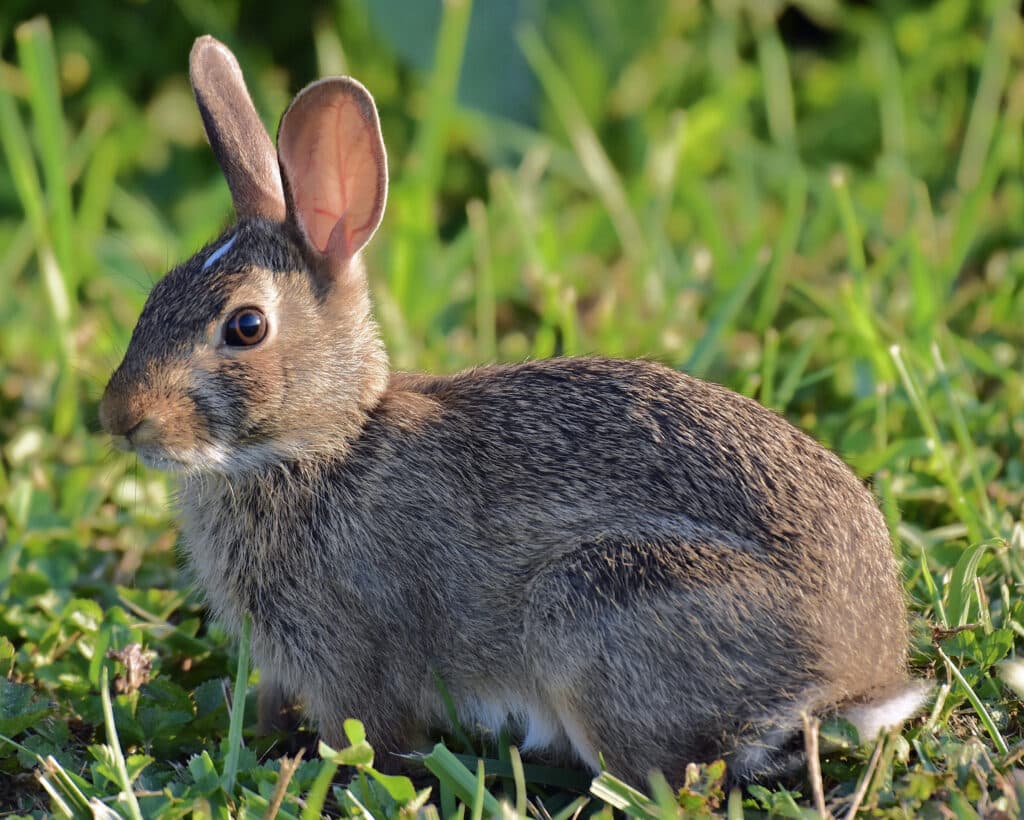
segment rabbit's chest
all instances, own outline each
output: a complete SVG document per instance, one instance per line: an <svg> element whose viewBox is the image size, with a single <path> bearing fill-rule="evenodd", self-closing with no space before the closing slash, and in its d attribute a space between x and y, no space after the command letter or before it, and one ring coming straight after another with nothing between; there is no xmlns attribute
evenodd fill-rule
<svg viewBox="0 0 1024 820"><path fill-rule="evenodd" d="M359 629L367 616L362 615L387 593L378 564L367 559L368 550L351 520L327 491L316 494L300 492L293 481L280 486L262 482L251 488L233 486L201 488L203 493L181 493L181 517L183 540L190 567L217 617L236 630L246 614L252 618L256 640L287 654L307 657L322 651L324 646L349 639L349 631Z"/></svg>
<svg viewBox="0 0 1024 820"><path fill-rule="evenodd" d="M305 576L315 573L310 556L315 556L315 547L306 544L311 529L302 507L283 495L273 499L264 492L245 492L236 487L208 485L195 489L186 485L180 495L180 514L183 543L190 567L214 611L231 626L237 626L245 613L263 622L274 616L294 620L298 615L285 610L296 609L298 600L309 600L297 592L312 585Z"/></svg>

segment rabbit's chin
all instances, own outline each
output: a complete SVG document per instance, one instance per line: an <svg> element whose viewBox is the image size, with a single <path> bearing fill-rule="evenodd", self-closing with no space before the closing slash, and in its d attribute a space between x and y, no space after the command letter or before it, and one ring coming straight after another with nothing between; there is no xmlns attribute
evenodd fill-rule
<svg viewBox="0 0 1024 820"><path fill-rule="evenodd" d="M225 445L217 442L211 442L185 450L172 449L150 444L140 445L134 449L139 458L146 466L175 474L196 475L211 473L232 476L255 471L282 460L282 454L269 444L261 443Z"/></svg>

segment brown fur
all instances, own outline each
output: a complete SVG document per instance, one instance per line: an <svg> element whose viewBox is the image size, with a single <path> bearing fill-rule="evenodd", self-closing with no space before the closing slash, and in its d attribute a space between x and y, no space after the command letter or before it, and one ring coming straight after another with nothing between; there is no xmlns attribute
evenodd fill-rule
<svg viewBox="0 0 1024 820"><path fill-rule="evenodd" d="M801 710L828 711L904 688L907 637L902 589L884 521L871 495L839 459L772 412L728 390L645 361L566 359L481 368L449 377L388 373L362 270L346 238L330 259L311 246L285 173L286 223L249 216L158 283L143 311L124 362L111 379L100 410L105 429L152 463L180 472L179 513L188 562L217 617L236 629L244 613L252 617L254 652L277 710L281 692L300 699L329 743L343 743L342 722L357 716L380 752L408 751L446 718L434 675L444 680L464 721L494 730L507 721L539 755L596 766L601 754L613 772L638 782L655 766L679 781L688 762L726 756L736 781L766 778L794 765ZM268 338L254 348L224 348L222 325L234 309L259 306L271 322ZM353 83L318 87L317 94L365 95ZM260 185L242 180L248 210ZM212 264L206 262L232 238L232 247ZM233 105L250 104L242 86Z"/></svg>

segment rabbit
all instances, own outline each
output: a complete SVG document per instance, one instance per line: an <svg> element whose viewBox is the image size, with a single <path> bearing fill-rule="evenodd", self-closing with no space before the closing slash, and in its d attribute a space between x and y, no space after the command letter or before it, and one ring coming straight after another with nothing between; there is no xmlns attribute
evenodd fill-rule
<svg viewBox="0 0 1024 820"><path fill-rule="evenodd" d="M238 222L156 283L100 403L101 423L117 444L178 478L176 502L187 563L215 616L237 633L245 615L251 617L253 654L272 704L295 698L328 744L344 744L344 719L359 718L379 753L409 752L449 724L437 678L449 692L460 724L488 733L507 727L527 754L642 783L655 768L678 784L689 762L725 759L731 783L761 782L798 769L803 759L802 715L845 715L867 739L915 714L926 690L907 676L907 607L886 524L871 493L838 457L752 399L647 360L565 358L479 367L449 376L390 372L359 255L381 223L389 181L376 103L361 83L346 77L322 79L299 92L281 118L276 151L254 108L235 57L226 46L206 35L192 49L189 73L208 140L230 188Z"/></svg>

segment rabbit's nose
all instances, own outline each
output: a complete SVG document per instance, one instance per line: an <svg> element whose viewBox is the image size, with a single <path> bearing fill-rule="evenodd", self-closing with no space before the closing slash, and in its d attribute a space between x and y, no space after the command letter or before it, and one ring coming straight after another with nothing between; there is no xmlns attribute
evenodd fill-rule
<svg viewBox="0 0 1024 820"><path fill-rule="evenodd" d="M134 396L116 388L113 382L107 388L100 403L99 412L101 425L106 432L115 437L123 437L129 439L136 435L144 425L146 418L146 412L138 396Z"/></svg>

